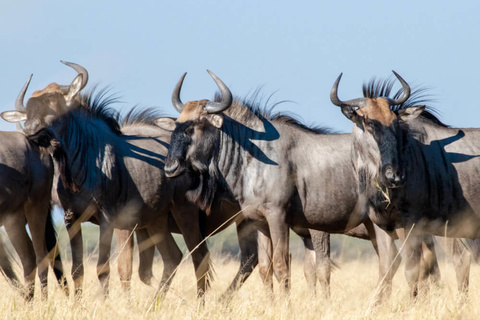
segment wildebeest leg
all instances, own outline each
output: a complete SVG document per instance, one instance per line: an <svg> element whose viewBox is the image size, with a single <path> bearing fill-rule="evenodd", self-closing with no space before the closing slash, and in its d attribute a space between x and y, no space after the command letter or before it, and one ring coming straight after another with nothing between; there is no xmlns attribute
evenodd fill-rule
<svg viewBox="0 0 480 320"><path fill-rule="evenodd" d="M405 256L406 260L405 267L405 275L410 288L410 294L412 298L416 297L418 293L418 283L420 271L420 263L422 251L422 245L423 235L418 232L411 224L409 225L407 224L404 232L408 234L405 236L398 232L399 237L404 244Z"/></svg>
<svg viewBox="0 0 480 320"><path fill-rule="evenodd" d="M376 246L376 250L379 258L379 276L377 294L375 297L375 301L380 302L391 296L392 289L392 280L400 264L401 260L399 256L397 257L398 251L393 238L386 232L373 223L369 219L365 219L364 224L367 229L373 245Z"/></svg>
<svg viewBox="0 0 480 320"><path fill-rule="evenodd" d="M251 274L258 263L258 244L257 235L258 229L255 224L255 223L248 219L244 219L237 223L237 234L240 250L241 260L239 269L235 277L227 290L221 298L226 299L234 292L239 289L246 280Z"/></svg>
<svg viewBox="0 0 480 320"><path fill-rule="evenodd" d="M472 257L471 253L465 246L460 239L443 237L438 239L438 243L446 253L452 257L453 262L455 270L457 282L457 286L460 293L467 293L469 285L469 278L471 262Z"/></svg>
<svg viewBox="0 0 480 320"><path fill-rule="evenodd" d="M117 247L120 250L118 255L117 266L122 288L126 291L130 291L131 284L133 258L133 248L134 244L133 240L132 231L128 230L124 230L116 229L115 231Z"/></svg>
<svg viewBox="0 0 480 320"><path fill-rule="evenodd" d="M43 203L39 202L34 205L26 204L24 211L31 235L36 258L38 276L40 280L41 288L42 298L46 298L48 294L47 288L48 274L48 269L50 258L47 249L45 238L45 232L47 220L47 217L50 213L50 204L48 199L48 203Z"/></svg>
<svg viewBox="0 0 480 320"><path fill-rule="evenodd" d="M168 228L168 215L162 214L156 222L149 225L148 230L150 237L155 244L161 256L164 263L164 267L161 280L159 286L159 291L162 295L166 293L173 278L175 272L182 259L183 255Z"/></svg>
<svg viewBox="0 0 480 320"><path fill-rule="evenodd" d="M18 214L9 216L6 220L4 225L8 236L10 239L14 248L19 255L23 268L25 285L26 289L25 298L28 301L32 300L34 295L35 274L36 270L35 254L31 239L30 239L25 228L25 219L23 214Z"/></svg>
<svg viewBox="0 0 480 320"><path fill-rule="evenodd" d="M317 279L316 274L316 255L313 242L312 241L313 236L307 237L302 236L301 238L304 244L305 253L304 260L304 275L306 279L309 290L312 294L316 294L316 283ZM310 232L315 232L315 230L310 230Z"/></svg>
<svg viewBox="0 0 480 320"><path fill-rule="evenodd" d="M107 296L109 292L109 285L110 265L109 263L111 251L111 247L113 236L113 228L110 223L102 219L101 218L99 222L100 229L99 252L98 256L97 269L97 276L101 284L103 291L104 295Z"/></svg>
<svg viewBox="0 0 480 320"><path fill-rule="evenodd" d="M9 255L5 247L5 246L4 242L0 240L0 267L2 272L8 280L9 282L15 286L16 286L20 283L12 267L11 261L9 257Z"/></svg>
<svg viewBox="0 0 480 320"><path fill-rule="evenodd" d="M272 254L272 242L268 228L261 228L257 231L258 243L258 268L260 275L264 285L272 291L273 291L273 283L272 279L273 277Z"/></svg>
<svg viewBox="0 0 480 320"><path fill-rule="evenodd" d="M272 258L274 275L280 283L280 287L286 292L290 290L289 251L289 228L285 221L285 211L279 208L269 209L266 215L266 219L269 227L270 235L272 242L273 254Z"/></svg>
<svg viewBox="0 0 480 320"><path fill-rule="evenodd" d="M153 275L152 270L155 251L155 245L151 240L147 230L145 228L136 230L137 243L139 254L139 277L142 282L148 285L152 285L152 280L157 281Z"/></svg>
<svg viewBox="0 0 480 320"><path fill-rule="evenodd" d="M209 252L208 247L202 235L198 221L199 221L199 209L183 200L183 206L179 206L179 202L175 202L175 206L172 211L173 216L182 234L187 247L190 252L194 266L197 282L197 293L198 297L202 297L208 288L212 275L212 265Z"/></svg>
<svg viewBox="0 0 480 320"><path fill-rule="evenodd" d="M319 231L313 230L309 230L312 237L313 246L315 250L316 262L316 275L320 282L325 297L328 298L330 297L330 277L331 271L330 248L330 234L326 232Z"/></svg>
<svg viewBox="0 0 480 320"><path fill-rule="evenodd" d="M469 278L471 262L471 254L469 250L465 246L459 238L452 239L453 245L453 257L456 274L457 282L458 289L460 293L467 293L469 286Z"/></svg>
<svg viewBox="0 0 480 320"><path fill-rule="evenodd" d="M440 272L433 239L433 235L425 234L422 244L422 252L420 272L419 280L423 281L430 277L433 282L438 283L440 279Z"/></svg>
<svg viewBox="0 0 480 320"><path fill-rule="evenodd" d="M83 240L81 226L81 221L77 220L74 213L70 210L65 210L65 215L64 219L66 228L68 232L70 241L72 257L72 268L71 272L73 280L74 280L75 294L78 298L82 293L82 288L84 272L83 259Z"/></svg>

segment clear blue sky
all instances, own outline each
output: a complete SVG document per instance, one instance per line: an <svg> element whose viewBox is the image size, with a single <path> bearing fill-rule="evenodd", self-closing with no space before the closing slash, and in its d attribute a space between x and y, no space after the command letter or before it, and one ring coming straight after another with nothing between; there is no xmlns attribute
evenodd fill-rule
<svg viewBox="0 0 480 320"><path fill-rule="evenodd" d="M235 95L243 96L262 85L265 96L275 92L274 100L290 100L296 103L282 104L277 110L295 112L308 124L321 124L343 132L351 132L351 123L329 102L329 91L339 72L345 72L339 93L342 100L361 96L361 84L373 77L390 77L392 68L412 84L431 86L442 121L452 125L466 127L480 127L480 103L476 101L480 87L480 1L213 1L3 1L0 13L0 91L0 111L12 109L15 98L30 73L35 74L27 95L53 81L63 84L69 84L76 72L58 62L62 59L86 66L90 74L89 89L95 84L111 85L123 98L125 110L134 105L159 107L168 115L176 115L170 103L171 91L182 73L188 72L182 95L184 101L213 97L216 86L205 70L210 69L223 79ZM1 130L14 130L16 126L0 121Z"/></svg>

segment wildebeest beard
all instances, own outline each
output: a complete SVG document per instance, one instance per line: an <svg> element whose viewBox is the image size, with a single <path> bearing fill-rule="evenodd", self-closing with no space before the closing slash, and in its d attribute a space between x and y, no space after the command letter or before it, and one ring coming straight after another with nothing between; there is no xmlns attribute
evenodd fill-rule
<svg viewBox="0 0 480 320"><path fill-rule="evenodd" d="M188 173L192 180L191 182L191 186L186 193L187 199L196 205L202 210L206 212L208 216L215 199L215 195L218 194L223 193L224 185L220 180L220 174L216 166L212 160L207 169L201 172L195 171L191 168L188 169Z"/></svg>

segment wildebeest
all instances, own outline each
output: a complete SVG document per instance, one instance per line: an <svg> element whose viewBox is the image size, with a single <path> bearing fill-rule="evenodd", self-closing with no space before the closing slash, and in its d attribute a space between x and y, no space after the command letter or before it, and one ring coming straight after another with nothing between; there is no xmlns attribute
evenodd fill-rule
<svg viewBox="0 0 480 320"><path fill-rule="evenodd" d="M351 138L349 134L330 134L325 130L306 127L290 117L282 115L273 116L262 112L259 108L233 99L231 92L221 80L210 72L220 90L222 97L220 101L199 100L181 103L180 92L185 75L181 77L172 95L173 105L179 112L165 164L165 172L168 177L179 179L187 172L194 172L199 182L185 196L205 210L210 208L215 190L227 190L240 205L246 217L258 221L262 232L273 243L273 269L276 277L288 288L289 284L288 253L289 227L298 227L314 229L335 233L343 233L363 222L367 216L369 209L368 204L363 205L358 201L355 175L350 156ZM392 269L388 269L395 255L391 254L380 254L382 275L387 274L382 291L389 288ZM393 246L392 240L385 236L377 238L383 242L381 249L387 249Z"/></svg>
<svg viewBox="0 0 480 320"><path fill-rule="evenodd" d="M412 296L416 294L416 280L418 279L419 239L424 231L441 236L478 238L480 234L480 199L478 195L480 191L480 130L452 128L445 125L426 109L418 95L419 91L413 93L407 82L394 72L403 87L391 98L389 97L393 85L391 81L373 81L363 87L364 97L346 101L340 101L337 92L341 74L337 79L331 91L331 99L334 104L341 107L343 114L354 123L352 134L353 160L357 177L360 197L377 209L370 217L376 223L388 230L397 227L405 227L412 230L406 249L411 258L407 263L407 277L411 285ZM469 278L457 279L460 290L466 290Z"/></svg>
<svg viewBox="0 0 480 320"><path fill-rule="evenodd" d="M133 255L133 238L130 231L126 230L116 230L117 243L125 248L119 253L119 260L118 269L122 285L127 290L130 285ZM150 284L153 277L151 267L153 262L154 252L154 248L146 246L143 250L139 252L140 259L139 270L140 279L146 284ZM54 115L63 113L66 106L62 106L58 96L50 96L50 100L45 101L52 109L38 108L34 106L30 108L30 113L33 109L36 112L47 112L41 116L33 121L34 126L39 125L37 121L43 117L50 120ZM28 86L31 80L31 76L20 92L15 103L16 112L27 112L23 102ZM75 64L61 61L65 64L71 67L83 75L84 80L80 90L85 86L88 79L88 73L85 68ZM30 133L34 131L31 129L32 123L28 123L26 129L17 121L17 130L23 133ZM145 230L140 229L136 231L138 241L146 241L148 237ZM1 114L8 121L17 120L10 117L16 114L8 111ZM74 227L72 226L71 235L81 231L79 225ZM72 272L79 275L83 271L75 266ZM51 83L50 87L58 87L65 91L67 86L59 86ZM55 192L53 192L55 202L59 205L61 205ZM95 221L91 219L91 222L95 223ZM77 282L82 281L77 278Z"/></svg>
<svg viewBox="0 0 480 320"><path fill-rule="evenodd" d="M63 269L59 254L56 248L57 242L51 214L51 190L53 178L53 163L46 150L35 141L18 132L10 132L0 131L2 152L0 152L0 209L1 215L0 220L21 260L27 289L26 299L32 299L34 292L34 285L35 273L37 269L44 297L47 293L46 289L49 263L51 263L58 281L68 291L66 280L63 276ZM32 239L31 240L24 226L28 223ZM16 102L17 110L19 107L18 101L24 97L20 94Z"/></svg>

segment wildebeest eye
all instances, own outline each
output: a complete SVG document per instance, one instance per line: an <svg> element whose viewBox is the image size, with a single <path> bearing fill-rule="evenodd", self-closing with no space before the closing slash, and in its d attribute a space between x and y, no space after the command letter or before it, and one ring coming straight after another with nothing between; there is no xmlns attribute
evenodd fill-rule
<svg viewBox="0 0 480 320"><path fill-rule="evenodd" d="M193 126L189 126L185 131L185 133L188 137L189 136L193 135L194 131L194 130Z"/></svg>

